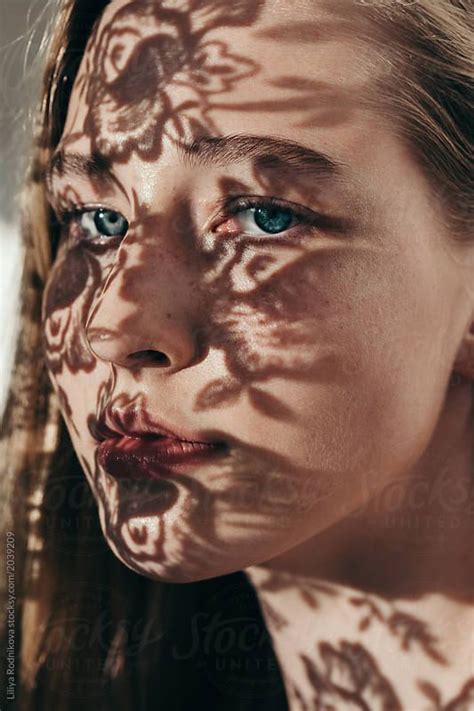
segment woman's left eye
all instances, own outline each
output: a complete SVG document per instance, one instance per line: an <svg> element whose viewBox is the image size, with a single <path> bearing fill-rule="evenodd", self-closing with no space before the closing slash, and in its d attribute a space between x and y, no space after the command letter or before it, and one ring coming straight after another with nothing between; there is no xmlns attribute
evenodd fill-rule
<svg viewBox="0 0 474 711"><path fill-rule="evenodd" d="M304 211L273 203L272 201L250 201L246 200L231 207L228 211L232 215L220 223L215 232L237 233L244 233L248 235L277 235L296 225L309 224L313 221Z"/></svg>
<svg viewBox="0 0 474 711"><path fill-rule="evenodd" d="M96 239L99 237L124 237L128 229L128 222L122 214L113 210L107 210L104 208L100 208L93 210L84 210L78 215L77 220L81 230L90 234L89 239Z"/></svg>

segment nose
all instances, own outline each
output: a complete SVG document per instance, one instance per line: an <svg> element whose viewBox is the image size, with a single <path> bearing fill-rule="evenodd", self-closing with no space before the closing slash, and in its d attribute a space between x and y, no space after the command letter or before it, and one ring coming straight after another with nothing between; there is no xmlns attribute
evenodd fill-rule
<svg viewBox="0 0 474 711"><path fill-rule="evenodd" d="M128 368L162 368L169 372L175 372L187 367L198 361L202 350L198 337L201 332L197 319L196 292L189 274L185 277L175 261L174 269L169 261L166 272L162 266L158 269L156 255L141 256L139 260L128 254L126 260L116 260L98 297L91 309L85 331L90 348L100 360Z"/></svg>

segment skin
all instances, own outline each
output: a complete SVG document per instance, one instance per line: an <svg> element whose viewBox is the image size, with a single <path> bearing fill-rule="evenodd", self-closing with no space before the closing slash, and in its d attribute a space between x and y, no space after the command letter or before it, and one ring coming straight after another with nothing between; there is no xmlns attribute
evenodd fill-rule
<svg viewBox="0 0 474 711"><path fill-rule="evenodd" d="M103 533L115 554L133 570L159 581L189 582L245 569L257 592L277 652L292 709L467 709L472 702L473 561L468 543L472 538L472 374L474 329L473 252L451 243L428 181L374 99L374 81L383 70L353 28L349 33L322 0L295 7L275 0L234 4L234 14L214 3L111 2L90 41L75 82L60 147L64 151L105 156L86 177L73 174L56 161L47 184L56 212L92 205L119 212L130 223L125 237L98 238L77 215L65 227L44 300L45 345L49 368L74 445L97 501ZM229 456L184 475L170 475L160 489L140 480L132 485L111 478L96 462L95 422L107 403L121 412L144 405L150 417L230 443ZM198 164L182 148L194 138L204 152L208 139L238 134L267 135L297 142L344 165L338 172L291 167L268 145L259 155L234 141L233 162ZM273 197L312 212L314 224L295 224L281 234L262 233L249 210L223 214L218 201L241 196ZM318 41L306 42L303 29L312 26Z"/></svg>

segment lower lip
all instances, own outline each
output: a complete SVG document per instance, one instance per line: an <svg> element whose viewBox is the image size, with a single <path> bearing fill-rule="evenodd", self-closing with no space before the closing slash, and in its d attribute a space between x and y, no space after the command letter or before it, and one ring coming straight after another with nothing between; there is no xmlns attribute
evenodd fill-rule
<svg viewBox="0 0 474 711"><path fill-rule="evenodd" d="M223 444L208 445L203 443L194 443L168 438L121 437L108 439L101 443L98 448L98 462L107 473L118 479L154 479L170 474L181 472L200 464L209 463L225 453L228 448Z"/></svg>

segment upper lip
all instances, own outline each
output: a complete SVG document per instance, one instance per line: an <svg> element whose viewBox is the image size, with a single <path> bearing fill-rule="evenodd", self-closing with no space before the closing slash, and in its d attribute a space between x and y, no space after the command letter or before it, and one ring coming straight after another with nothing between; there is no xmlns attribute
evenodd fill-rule
<svg viewBox="0 0 474 711"><path fill-rule="evenodd" d="M177 440L198 443L216 444L219 440L206 438L197 432L187 431L180 428L172 428L154 416L153 419L144 408L116 408L108 406L104 409L101 414L90 423L90 430L93 436L97 441L101 442L107 439L125 437L158 438L169 437Z"/></svg>

